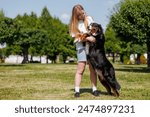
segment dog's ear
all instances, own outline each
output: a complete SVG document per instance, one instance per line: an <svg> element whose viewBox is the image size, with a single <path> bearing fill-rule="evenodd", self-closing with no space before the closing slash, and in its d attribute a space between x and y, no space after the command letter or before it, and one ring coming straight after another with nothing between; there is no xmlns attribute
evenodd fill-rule
<svg viewBox="0 0 150 117"><path fill-rule="evenodd" d="M99 32L103 32L101 24L98 24Z"/></svg>
<svg viewBox="0 0 150 117"><path fill-rule="evenodd" d="M86 28L89 30L91 30L91 28L93 24L94 23L90 23L90 25Z"/></svg>

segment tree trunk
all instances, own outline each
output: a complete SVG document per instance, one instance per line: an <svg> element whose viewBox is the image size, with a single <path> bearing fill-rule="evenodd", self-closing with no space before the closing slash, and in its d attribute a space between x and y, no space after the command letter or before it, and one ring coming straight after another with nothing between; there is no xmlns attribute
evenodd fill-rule
<svg viewBox="0 0 150 117"><path fill-rule="evenodd" d="M147 42L147 65L150 69L150 43L148 44Z"/></svg>
<svg viewBox="0 0 150 117"><path fill-rule="evenodd" d="M123 63L125 61L123 59L124 55L125 54L120 54L120 62Z"/></svg>
<svg viewBox="0 0 150 117"><path fill-rule="evenodd" d="M33 62L33 56L31 54L30 61L31 62Z"/></svg>
<svg viewBox="0 0 150 117"><path fill-rule="evenodd" d="M141 63L140 58L141 54L138 53L137 55L136 64L140 65L139 64Z"/></svg>
<svg viewBox="0 0 150 117"><path fill-rule="evenodd" d="M40 55L40 63L42 63L42 59Z"/></svg>
<svg viewBox="0 0 150 117"><path fill-rule="evenodd" d="M115 54L116 53L112 52L112 56L113 58L112 62L115 63Z"/></svg>
<svg viewBox="0 0 150 117"><path fill-rule="evenodd" d="M48 60L49 58L47 54L46 58L46 62L48 65Z"/></svg>
<svg viewBox="0 0 150 117"><path fill-rule="evenodd" d="M26 48L23 48L23 59L22 64L28 63L28 48L24 47Z"/></svg>

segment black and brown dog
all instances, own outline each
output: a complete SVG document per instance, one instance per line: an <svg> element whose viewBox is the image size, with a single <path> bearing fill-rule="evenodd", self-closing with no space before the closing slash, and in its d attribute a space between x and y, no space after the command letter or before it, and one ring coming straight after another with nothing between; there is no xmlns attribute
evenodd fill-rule
<svg viewBox="0 0 150 117"><path fill-rule="evenodd" d="M89 27L89 31L90 35L94 36L96 40L96 42L94 43L89 43L89 54L87 56L89 64L91 64L94 69L96 72L100 81L105 88L106 88L107 92L111 95L113 94L111 91L111 88L113 91L115 96L119 97L119 94L118 89L119 91L121 87L120 86L115 76L115 71L113 66L106 57L105 53L104 42L105 44L105 39L101 25L96 23L92 23Z"/></svg>

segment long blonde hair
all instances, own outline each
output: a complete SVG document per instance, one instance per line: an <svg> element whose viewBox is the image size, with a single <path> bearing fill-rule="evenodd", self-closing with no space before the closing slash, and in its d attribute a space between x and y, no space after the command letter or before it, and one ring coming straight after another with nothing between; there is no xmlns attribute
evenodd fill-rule
<svg viewBox="0 0 150 117"><path fill-rule="evenodd" d="M72 34L72 33L75 34L80 33L79 29L78 28L78 24L79 20L78 17L83 9L83 12L84 10L85 9L81 6L83 5L78 4L74 6L72 10L72 14L69 26L69 33ZM86 15L84 19L84 24L87 29L88 23L86 19Z"/></svg>

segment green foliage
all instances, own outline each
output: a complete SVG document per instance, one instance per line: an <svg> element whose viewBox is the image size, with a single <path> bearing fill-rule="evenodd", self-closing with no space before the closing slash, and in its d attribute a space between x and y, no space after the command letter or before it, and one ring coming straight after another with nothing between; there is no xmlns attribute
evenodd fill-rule
<svg viewBox="0 0 150 117"><path fill-rule="evenodd" d="M70 36L67 34L68 30L68 29L67 25L64 25L58 18L54 17L53 19L49 12L47 8L45 7L42 11L41 17L39 19L38 23L40 27L39 28L45 31L46 32L47 32L48 37L48 41L43 49L43 54L47 55L47 57L51 59L54 62L56 62L56 56L58 55L62 55L65 62L66 56L73 55L74 55L74 51L73 40L71 40Z"/></svg>
<svg viewBox="0 0 150 117"><path fill-rule="evenodd" d="M74 56L75 51L73 43L73 41L67 32L68 32L68 26L62 23L58 18L54 17L53 18L46 7L44 7L41 13L41 17L37 17L35 13L33 12L29 15L25 12L23 16L19 15L15 18L13 19L4 17L3 15L0 15L0 17L3 16L0 20L0 43L7 43L7 54L19 54L24 56L23 64L24 63L28 62L28 54L33 55L37 55L42 56L40 55L45 55L50 59L55 62L56 60L57 55L62 55L65 62L67 56ZM21 49L19 51L18 47L19 48Z"/></svg>
<svg viewBox="0 0 150 117"><path fill-rule="evenodd" d="M146 51L146 45L144 44L145 45L133 44L131 46L131 52L136 54L136 53L140 54L144 54Z"/></svg>
<svg viewBox="0 0 150 117"><path fill-rule="evenodd" d="M111 26L108 26L105 32L105 38L106 42L105 43L106 51L109 52L113 52L120 53L121 51L121 43L120 39L116 36L116 34L112 28Z"/></svg>
<svg viewBox="0 0 150 117"><path fill-rule="evenodd" d="M3 10L0 10L0 19L5 17L5 15Z"/></svg>
<svg viewBox="0 0 150 117"><path fill-rule="evenodd" d="M134 44L135 44L139 46L140 45L142 49L143 49L145 45L147 46L148 56L150 58L150 53L149 55L150 49L150 13L150 0L123 0L120 4L118 11L113 14L110 20L110 23L113 28L115 31L117 35L118 36L122 38L120 39L127 43L130 42L132 46ZM148 65L150 68L150 59L149 58L148 61Z"/></svg>
<svg viewBox="0 0 150 117"><path fill-rule="evenodd" d="M116 32L114 30L111 25L108 25L107 29L106 29L105 33L106 43L105 41L106 52L111 53L116 53L120 54L121 60L121 62L126 63L128 62L130 58L130 54L142 54L146 52L146 45L135 44L131 42L124 41L120 38L122 37L118 37Z"/></svg>
<svg viewBox="0 0 150 117"><path fill-rule="evenodd" d="M0 19L0 43L5 43L5 42L9 44L13 44L14 41L18 35L17 36L19 28L17 24L12 20L14 19L3 17L5 18Z"/></svg>
<svg viewBox="0 0 150 117"><path fill-rule="evenodd" d="M118 12L112 16L111 21L113 27L117 32L124 40L125 41L131 41L135 43L141 43L149 41L149 37L150 27L149 23L150 9L150 0L126 0L123 2L122 3Z"/></svg>

